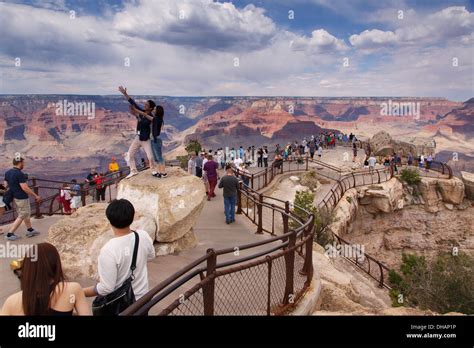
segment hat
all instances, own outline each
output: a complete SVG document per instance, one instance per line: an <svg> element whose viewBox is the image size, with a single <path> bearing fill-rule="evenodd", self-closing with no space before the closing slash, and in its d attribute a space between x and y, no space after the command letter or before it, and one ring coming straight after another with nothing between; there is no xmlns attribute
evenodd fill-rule
<svg viewBox="0 0 474 348"><path fill-rule="evenodd" d="M21 154L20 152L16 152L14 155L14 160L18 162L19 162L24 160L24 158Z"/></svg>

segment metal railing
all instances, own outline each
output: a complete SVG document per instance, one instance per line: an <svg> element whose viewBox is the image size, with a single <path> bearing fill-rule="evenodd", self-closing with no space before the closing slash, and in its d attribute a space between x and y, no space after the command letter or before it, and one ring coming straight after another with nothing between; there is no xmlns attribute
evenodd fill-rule
<svg viewBox="0 0 474 348"><path fill-rule="evenodd" d="M41 201L37 202L32 198L30 198L30 203L32 214L35 218L42 218L45 214L46 216L57 215L68 215L59 199L63 184L68 185L70 193L73 185L80 185L79 193L81 197L81 206L84 206L95 201L97 197L96 186L85 182L74 183L69 181L52 180L33 177L27 180L29 187L37 194L41 196ZM109 202L116 197L113 189L116 184L130 173L129 167L120 167L117 172L109 172L102 176L102 188L105 192L105 201ZM6 211L0 217L0 225L11 223L16 219L17 215L16 207L14 205L11 209ZM148 169L147 165L141 165L136 167L140 171ZM180 165L175 161L170 161L166 165Z"/></svg>
<svg viewBox="0 0 474 348"><path fill-rule="evenodd" d="M244 214L257 228L257 233L270 233L271 237L262 241L220 250L209 249L206 254L164 280L121 314L124 315L148 315L150 311L160 315L230 315L234 314L251 315L276 315L283 314L296 304L309 286L313 275L312 248L316 227L319 232L327 227L323 225L315 226L315 216L306 211L303 218L295 214L288 202L264 195L258 191L266 187L280 174L315 169L318 174L335 181L327 195L317 204L317 211L331 215L334 208L347 190L359 186L384 182L393 177L393 166L371 171L366 169L347 174L338 168L317 160L306 158L302 160L277 162L257 173L246 173L236 169L236 175L246 177L248 185L240 184L237 214ZM384 287L389 288L386 279L389 269L370 255L366 254L348 259ZM58 181L33 179L32 186L35 192L48 189L59 190L42 184L47 183L63 183ZM60 209L55 202L56 193L49 196L44 202L49 202L48 213L59 213ZM126 167L118 177L109 178L102 184L110 186L128 174ZM81 191L82 203L86 204L85 195L92 189L82 184ZM338 244L349 244L339 236L333 235ZM42 213L41 203L36 205L37 212ZM293 230L289 226L297 226Z"/></svg>

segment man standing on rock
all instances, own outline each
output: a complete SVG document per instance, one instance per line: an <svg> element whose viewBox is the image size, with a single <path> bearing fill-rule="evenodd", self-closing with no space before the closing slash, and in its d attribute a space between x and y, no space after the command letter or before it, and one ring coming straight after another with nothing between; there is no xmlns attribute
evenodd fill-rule
<svg viewBox="0 0 474 348"><path fill-rule="evenodd" d="M226 164L226 173L221 179L218 187L223 189L224 203L224 207L226 219L226 224L231 224L229 223L235 222L235 207L237 200L237 195L239 183L238 179L234 176L232 166L231 164Z"/></svg>
<svg viewBox="0 0 474 348"><path fill-rule="evenodd" d="M18 216L11 227L5 238L10 241L13 241L22 238L14 234L23 222L27 228L26 237L29 238L40 234L32 227L30 219L31 212L29 196L33 196L38 204L39 204L42 198L29 188L26 175L22 171L24 167L24 159L20 153L15 153L13 161L13 168L9 170L5 173L5 179L4 186L8 188L16 207Z"/></svg>

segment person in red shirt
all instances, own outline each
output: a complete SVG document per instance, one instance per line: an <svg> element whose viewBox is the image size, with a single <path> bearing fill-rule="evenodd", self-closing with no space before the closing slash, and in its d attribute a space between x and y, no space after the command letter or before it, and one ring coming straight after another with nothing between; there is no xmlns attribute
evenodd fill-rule
<svg viewBox="0 0 474 348"><path fill-rule="evenodd" d="M218 174L217 172L218 166L217 162L214 161L212 155L208 155L208 160L204 166L203 170L206 172L208 180L209 186L208 197L208 201L210 201L212 197L216 196L214 192L218 179Z"/></svg>
<svg viewBox="0 0 474 348"><path fill-rule="evenodd" d="M97 202L104 201L105 201L105 197L106 187L104 184L104 174L102 173L95 175L94 179L96 190L96 198Z"/></svg>

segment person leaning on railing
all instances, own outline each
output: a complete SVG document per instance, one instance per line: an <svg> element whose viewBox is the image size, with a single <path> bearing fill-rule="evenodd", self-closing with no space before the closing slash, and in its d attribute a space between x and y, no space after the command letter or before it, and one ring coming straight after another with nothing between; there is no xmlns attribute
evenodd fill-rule
<svg viewBox="0 0 474 348"><path fill-rule="evenodd" d="M275 156L273 164L274 167L280 170L283 163L283 158L281 154L282 153L277 153Z"/></svg>

